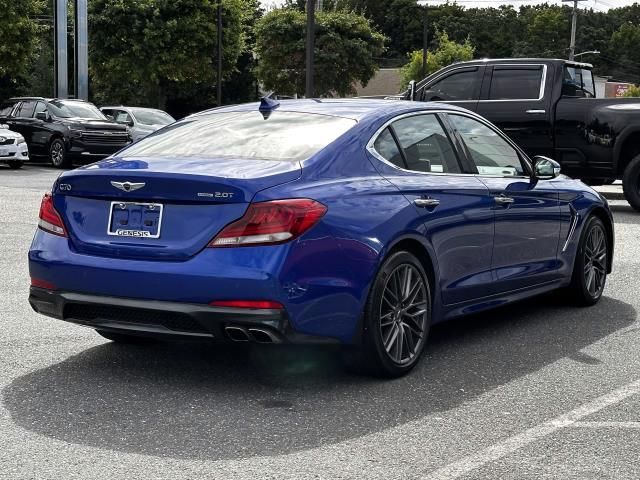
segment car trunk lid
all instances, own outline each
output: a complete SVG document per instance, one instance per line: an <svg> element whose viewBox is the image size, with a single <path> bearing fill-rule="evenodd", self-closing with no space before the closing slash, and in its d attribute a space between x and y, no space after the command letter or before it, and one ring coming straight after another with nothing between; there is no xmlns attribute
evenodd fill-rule
<svg viewBox="0 0 640 480"><path fill-rule="evenodd" d="M94 255L137 259L186 260L204 248L213 237L226 225L242 216L256 193L263 189L294 180L300 176L300 162L221 158L207 160L155 158L133 159L113 158L65 173L57 181L55 187L54 204L66 224L73 247L79 252Z"/></svg>

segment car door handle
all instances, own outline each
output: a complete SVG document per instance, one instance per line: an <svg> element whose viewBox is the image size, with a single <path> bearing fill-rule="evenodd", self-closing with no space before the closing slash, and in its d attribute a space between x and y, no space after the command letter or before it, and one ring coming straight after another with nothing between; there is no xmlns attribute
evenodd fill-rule
<svg viewBox="0 0 640 480"><path fill-rule="evenodd" d="M533 109L529 110L526 110L526 113L529 114L545 114L546 112L546 110L542 109Z"/></svg>
<svg viewBox="0 0 640 480"><path fill-rule="evenodd" d="M502 195L494 197L495 201L497 204L506 205L512 204L514 203L514 199L510 197L508 197L502 194Z"/></svg>
<svg viewBox="0 0 640 480"><path fill-rule="evenodd" d="M414 200L414 204L419 207L424 208L434 208L438 206L439 206L440 202L438 199L430 198L420 198Z"/></svg>

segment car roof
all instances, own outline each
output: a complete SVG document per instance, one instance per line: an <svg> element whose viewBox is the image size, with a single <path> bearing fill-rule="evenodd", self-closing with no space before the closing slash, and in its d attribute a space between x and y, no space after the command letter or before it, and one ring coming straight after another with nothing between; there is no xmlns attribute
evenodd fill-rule
<svg viewBox="0 0 640 480"><path fill-rule="evenodd" d="M456 62L452 65L468 65L472 66L490 63L491 64L502 62L511 64L526 63L555 63L566 64L581 68L593 68L592 64L574 61L573 60L549 58L540 58L533 57L529 58L487 58Z"/></svg>
<svg viewBox="0 0 640 480"><path fill-rule="evenodd" d="M83 99L67 98L49 98L33 96L27 96L25 97L13 97L8 100L11 101L18 101L33 100L37 100L49 102L56 101L74 102L89 103Z"/></svg>
<svg viewBox="0 0 640 480"><path fill-rule="evenodd" d="M432 109L458 111L463 110L458 107L442 103L422 102L415 102L394 100L350 98L352 99L314 99L280 100L276 111L307 113L340 117L361 121L367 117L375 117L388 114L400 114L420 110L428 110ZM259 110L260 102L241 104L216 108L197 113L187 118L192 118L213 113L237 112L246 111L255 111Z"/></svg>

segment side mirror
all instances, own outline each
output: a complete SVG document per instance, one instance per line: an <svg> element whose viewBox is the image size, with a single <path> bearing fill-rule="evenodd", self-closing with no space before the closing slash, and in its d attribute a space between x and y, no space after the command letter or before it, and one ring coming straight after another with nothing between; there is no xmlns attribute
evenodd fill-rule
<svg viewBox="0 0 640 480"><path fill-rule="evenodd" d="M43 121L48 121L48 114L45 112L37 112L35 116L36 119Z"/></svg>
<svg viewBox="0 0 640 480"><path fill-rule="evenodd" d="M415 100L416 86L416 82L415 80L411 80L409 83L409 99L410 101L414 101Z"/></svg>
<svg viewBox="0 0 640 480"><path fill-rule="evenodd" d="M555 178L559 176L561 172L561 167L559 163L547 157L543 156L535 156L533 159L534 178L541 180L547 180Z"/></svg>
<svg viewBox="0 0 640 480"><path fill-rule="evenodd" d="M128 126L130 127L134 127L134 122L133 120L129 120L127 123Z"/></svg>

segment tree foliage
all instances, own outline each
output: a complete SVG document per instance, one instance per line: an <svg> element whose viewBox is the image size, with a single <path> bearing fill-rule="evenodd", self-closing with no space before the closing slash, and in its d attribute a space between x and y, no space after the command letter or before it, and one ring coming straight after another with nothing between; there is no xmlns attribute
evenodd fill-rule
<svg viewBox="0 0 640 480"><path fill-rule="evenodd" d="M474 55L474 47L468 38L462 43L457 43L449 39L447 32L442 32L437 35L438 41L438 48L432 52L428 52L427 59L427 70L426 75L432 73L448 65L457 61L464 61L473 59ZM416 50L409 55L409 62L401 70L402 85L405 86L412 80L419 80L426 76L423 70L423 50Z"/></svg>
<svg viewBox="0 0 640 480"><path fill-rule="evenodd" d="M623 96L626 97L640 97L640 85L635 85L633 86L632 86L627 90Z"/></svg>
<svg viewBox="0 0 640 480"><path fill-rule="evenodd" d="M35 16L41 12L44 6L42 0L0 0L0 11L2 11L2 19L0 23L0 77L9 76L16 76L22 74L34 54L38 44L38 36L40 28L35 20Z"/></svg>
<svg viewBox="0 0 640 480"><path fill-rule="evenodd" d="M144 103L164 108L169 94L178 91L195 95L221 79L216 79L216 62L217 40L216 14L217 0L94 0L89 2L90 54L90 67L95 98L99 101L115 101L132 104ZM242 28L244 2L240 0L223 0L223 76L228 77L234 69L244 43Z"/></svg>
<svg viewBox="0 0 640 480"><path fill-rule="evenodd" d="M354 82L359 81L365 85L374 75L377 67L375 58L383 54L385 37L372 28L369 21L356 13L341 11L325 11L317 14L316 22L315 75L315 96L321 96L335 94L342 96L354 93ZM303 93L305 89L306 15L298 9L277 9L270 12L260 19L256 26L256 52L258 56L257 76L268 90L275 90L282 94Z"/></svg>

